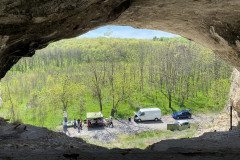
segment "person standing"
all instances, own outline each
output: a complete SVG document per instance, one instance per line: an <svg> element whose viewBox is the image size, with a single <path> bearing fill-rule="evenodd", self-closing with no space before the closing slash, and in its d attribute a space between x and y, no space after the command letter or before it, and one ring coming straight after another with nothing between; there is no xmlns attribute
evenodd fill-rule
<svg viewBox="0 0 240 160"><path fill-rule="evenodd" d="M67 122L64 121L63 124L64 133L66 134L67 130Z"/></svg>
<svg viewBox="0 0 240 160"><path fill-rule="evenodd" d="M80 133L80 123L78 123L78 133Z"/></svg>
<svg viewBox="0 0 240 160"><path fill-rule="evenodd" d="M112 124L112 129L113 127L113 125L112 116L109 123L109 128Z"/></svg>
<svg viewBox="0 0 240 160"><path fill-rule="evenodd" d="M128 118L128 123L132 122L131 121L131 117Z"/></svg>
<svg viewBox="0 0 240 160"><path fill-rule="evenodd" d="M89 128L91 124L90 120L87 120L87 125Z"/></svg>
<svg viewBox="0 0 240 160"><path fill-rule="evenodd" d="M111 111L111 117L114 117L114 115L116 111L117 110L113 109Z"/></svg>
<svg viewBox="0 0 240 160"><path fill-rule="evenodd" d="M74 117L74 130L76 127L76 119Z"/></svg>
<svg viewBox="0 0 240 160"><path fill-rule="evenodd" d="M82 120L80 120L80 129L82 129Z"/></svg>
<svg viewBox="0 0 240 160"><path fill-rule="evenodd" d="M67 112L65 110L63 113L64 121L67 122Z"/></svg>

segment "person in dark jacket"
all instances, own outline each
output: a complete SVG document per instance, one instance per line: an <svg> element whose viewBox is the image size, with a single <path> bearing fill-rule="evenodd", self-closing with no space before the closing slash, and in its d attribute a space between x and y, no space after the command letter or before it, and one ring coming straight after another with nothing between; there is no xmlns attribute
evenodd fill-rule
<svg viewBox="0 0 240 160"><path fill-rule="evenodd" d="M131 117L129 117L128 120L128 122L131 122Z"/></svg>
<svg viewBox="0 0 240 160"><path fill-rule="evenodd" d="M78 133L80 133L80 123L78 123Z"/></svg>
<svg viewBox="0 0 240 160"><path fill-rule="evenodd" d="M74 128L76 128L76 119L74 117Z"/></svg>

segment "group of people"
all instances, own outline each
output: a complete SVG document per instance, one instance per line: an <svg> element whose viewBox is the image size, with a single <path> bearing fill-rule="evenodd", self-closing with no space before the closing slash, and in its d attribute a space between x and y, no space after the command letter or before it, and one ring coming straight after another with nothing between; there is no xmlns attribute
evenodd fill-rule
<svg viewBox="0 0 240 160"><path fill-rule="evenodd" d="M78 133L80 133L80 131L82 128L82 122L78 117L78 120L74 119L73 124L74 128L78 127L76 128L78 128ZM68 131L67 128L67 122L68 124L67 117L67 113L65 110L63 113L64 120L63 124L63 128L65 133Z"/></svg>
<svg viewBox="0 0 240 160"><path fill-rule="evenodd" d="M78 128L78 133L80 133L80 131L82 128L82 120L81 120L78 118L77 122L75 118L74 121L74 128L78 127L76 128Z"/></svg>
<svg viewBox="0 0 240 160"><path fill-rule="evenodd" d="M87 120L87 125L88 127L93 126L105 126L105 125L109 127L112 126L113 128L113 121L111 117L110 120L104 121L104 119L102 118L97 118L99 119Z"/></svg>
<svg viewBox="0 0 240 160"><path fill-rule="evenodd" d="M78 131L79 134L81 129L82 131L83 124L82 119L81 121L78 117L77 121L75 118L73 121L73 126L75 130L77 127ZM105 124L103 120L104 119L96 119L93 123L92 121L91 123L89 119L87 122L88 127L89 126L95 123L98 124L98 123L101 124L99 123ZM63 128L65 133L69 132L67 129L67 124L68 122L66 117L64 117L63 126ZM111 117L110 119L106 125L109 127L113 127L113 121Z"/></svg>
<svg viewBox="0 0 240 160"><path fill-rule="evenodd" d="M87 120L87 125L88 127L93 126L104 126L105 124L105 122L103 118L96 118L98 119Z"/></svg>

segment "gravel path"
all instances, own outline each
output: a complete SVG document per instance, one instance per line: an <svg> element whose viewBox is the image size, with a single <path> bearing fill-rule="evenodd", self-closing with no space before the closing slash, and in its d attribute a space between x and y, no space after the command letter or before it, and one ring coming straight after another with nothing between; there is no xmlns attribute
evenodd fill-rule
<svg viewBox="0 0 240 160"><path fill-rule="evenodd" d="M116 136L120 134L127 133L139 133L144 131L155 130L166 130L167 128L167 124L175 122L175 120L170 116L162 116L162 119L159 121L153 121L137 122L137 123L133 121L129 122L125 119L121 120L113 120L114 127L102 127L88 128L85 124L79 134L77 130L77 129L72 128L68 128L67 135L71 137L77 137L86 138L92 140L98 140L106 142L110 141L115 140ZM211 123L213 119L213 115L211 114L201 114L199 115L193 115L191 119L189 119L190 124L191 123L199 123L200 125L203 123Z"/></svg>

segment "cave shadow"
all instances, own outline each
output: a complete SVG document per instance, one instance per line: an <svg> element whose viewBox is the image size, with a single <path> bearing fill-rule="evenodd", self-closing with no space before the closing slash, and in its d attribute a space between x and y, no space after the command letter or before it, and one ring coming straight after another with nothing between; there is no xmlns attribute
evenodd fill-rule
<svg viewBox="0 0 240 160"><path fill-rule="evenodd" d="M161 120L157 120L159 121L152 120L154 121L139 121L141 122L136 121L135 123L140 124L154 124L165 123Z"/></svg>
<svg viewBox="0 0 240 160"><path fill-rule="evenodd" d="M177 121L180 120L194 120L196 118L194 118L190 117L192 118L186 118L174 119L173 117L173 119ZM200 116L199 115L199 117L200 117Z"/></svg>
<svg viewBox="0 0 240 160"><path fill-rule="evenodd" d="M93 127L88 127L87 130L89 131L93 131L100 130L98 131L103 130L106 128L103 126L95 126Z"/></svg>

